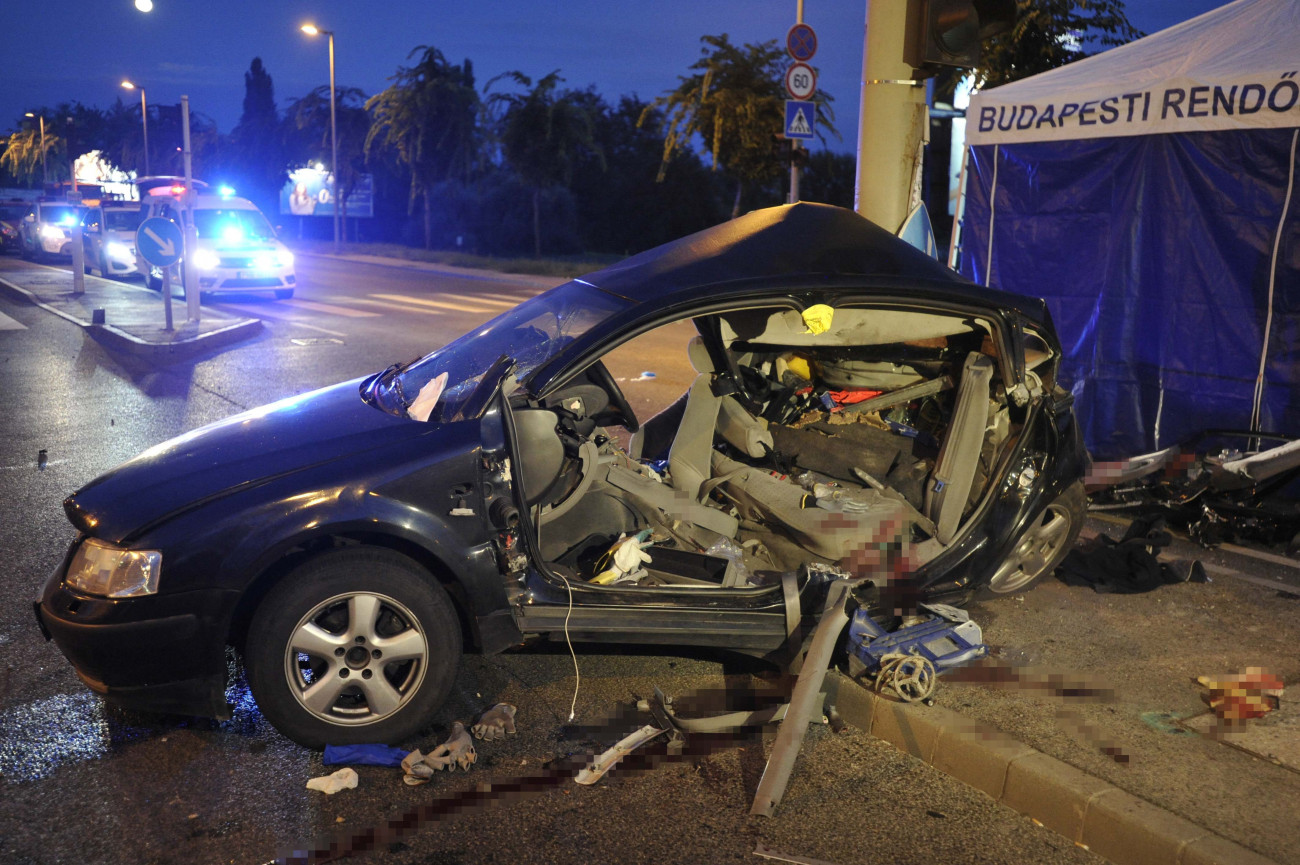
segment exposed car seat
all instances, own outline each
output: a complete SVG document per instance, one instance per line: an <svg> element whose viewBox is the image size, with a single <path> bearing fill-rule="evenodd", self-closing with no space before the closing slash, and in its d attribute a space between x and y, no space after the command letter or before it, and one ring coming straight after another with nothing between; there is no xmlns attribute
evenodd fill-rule
<svg viewBox="0 0 1300 865"><path fill-rule="evenodd" d="M989 420L990 387L995 367L991 358L978 352L971 352L964 363L949 427L942 443L930 481L926 488L924 513L936 526L936 540L945 545L951 542L957 531L974 482Z"/></svg>

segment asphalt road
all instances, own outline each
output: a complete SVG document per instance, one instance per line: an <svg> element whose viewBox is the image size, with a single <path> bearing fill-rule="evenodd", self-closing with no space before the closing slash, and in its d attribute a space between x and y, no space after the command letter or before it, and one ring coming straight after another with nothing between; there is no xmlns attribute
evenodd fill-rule
<svg viewBox="0 0 1300 865"><path fill-rule="evenodd" d="M519 705L519 734L501 743L482 743L471 773L441 776L425 787L405 787L395 770L361 767L361 787L330 797L303 788L307 779L330 772L315 754L284 740L262 719L236 675L229 694L236 716L226 723L128 714L107 708L80 683L56 649L38 636L29 603L73 536L59 505L66 494L145 447L245 408L356 376L427 351L541 288L536 282L503 281L302 256L303 290L292 302L223 301L268 323L261 337L194 362L157 366L114 356L65 320L0 297L0 391L5 397L0 439L0 576L0 677L0 861L7 863L256 863L328 843L350 847L372 827L385 827L372 862L754 862L756 847L830 863L1097 862L1099 858L860 731L814 727L785 800L775 818L750 818L747 810L765 761L762 740L719 742L714 753L619 771L590 789L555 776L553 761L607 747L637 721L609 719L657 684L670 694L751 690L771 674L761 665L707 653L621 652L608 646L580 651L581 685L575 696L573 662L562 645L467 660L450 703L432 719L429 734L407 744L427 750L443 739L453 719L466 720L501 699ZM640 412L683 390L692 375L679 355L688 331L646 335L611 367Z"/></svg>

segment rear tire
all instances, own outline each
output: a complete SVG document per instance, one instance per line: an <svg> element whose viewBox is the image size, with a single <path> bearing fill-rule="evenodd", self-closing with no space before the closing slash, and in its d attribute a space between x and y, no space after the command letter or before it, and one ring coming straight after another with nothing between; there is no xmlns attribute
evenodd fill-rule
<svg viewBox="0 0 1300 865"><path fill-rule="evenodd" d="M450 692L461 657L461 632L458 618L446 592L429 573L407 557L388 550L362 547L332 551L303 563L265 596L252 620L245 652L250 688L264 715L283 735L309 748L320 748L326 744L399 743L422 730Z"/></svg>
<svg viewBox="0 0 1300 865"><path fill-rule="evenodd" d="M146 274L145 279L147 287L152 290L161 292L163 286L161 278L155 277L150 274Z"/></svg>
<svg viewBox="0 0 1300 865"><path fill-rule="evenodd" d="M1087 499L1082 481L1076 481L1059 497L1036 515L1019 537L1008 555L996 568L988 583L979 593L982 598L997 598L1028 590L1047 576L1053 573L1073 547L1086 519Z"/></svg>

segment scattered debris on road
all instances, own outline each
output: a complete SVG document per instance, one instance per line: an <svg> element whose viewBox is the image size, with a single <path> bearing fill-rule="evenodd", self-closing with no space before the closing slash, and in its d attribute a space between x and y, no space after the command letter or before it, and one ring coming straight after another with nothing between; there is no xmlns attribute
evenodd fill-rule
<svg viewBox="0 0 1300 865"><path fill-rule="evenodd" d="M309 779L306 784L307 789L320 791L328 795L332 795L344 789L353 789L357 787L359 782L359 777L355 770L345 767L335 772L330 775Z"/></svg>

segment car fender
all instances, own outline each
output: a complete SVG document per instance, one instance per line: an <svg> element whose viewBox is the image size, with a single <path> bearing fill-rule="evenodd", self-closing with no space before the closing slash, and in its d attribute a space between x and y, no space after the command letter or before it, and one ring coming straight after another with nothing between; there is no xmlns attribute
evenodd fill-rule
<svg viewBox="0 0 1300 865"><path fill-rule="evenodd" d="M470 624L508 609L505 593L483 517L484 511L475 480L478 468L474 453L467 453L452 465L436 465L411 475L331 486L325 482L305 491L299 478L285 477L257 489L225 497L164 522L138 539L134 546L164 551L163 582L171 575L184 583L168 585L168 591L185 591L201 585L217 585L238 599L226 613L236 622L268 587L304 556L336 546L363 543L389 547L412 557L450 588ZM441 488L463 492L464 505L432 492ZM453 516L452 509L469 514Z"/></svg>

